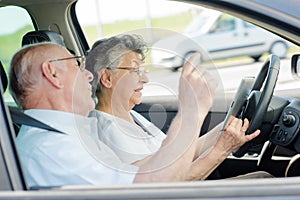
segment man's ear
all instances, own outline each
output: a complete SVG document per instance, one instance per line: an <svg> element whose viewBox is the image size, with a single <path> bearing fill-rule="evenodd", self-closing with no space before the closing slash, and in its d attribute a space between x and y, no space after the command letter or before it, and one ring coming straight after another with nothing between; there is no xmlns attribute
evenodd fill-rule
<svg viewBox="0 0 300 200"><path fill-rule="evenodd" d="M107 88L111 88L112 86L112 75L110 71L111 70L104 69L102 71L101 69L99 76L100 82L103 86Z"/></svg>
<svg viewBox="0 0 300 200"><path fill-rule="evenodd" d="M58 72L56 68L52 65L51 64L49 61L46 61L42 63L42 65L41 69L44 77L48 80L50 84L57 88L63 88L63 83L62 85L58 76Z"/></svg>

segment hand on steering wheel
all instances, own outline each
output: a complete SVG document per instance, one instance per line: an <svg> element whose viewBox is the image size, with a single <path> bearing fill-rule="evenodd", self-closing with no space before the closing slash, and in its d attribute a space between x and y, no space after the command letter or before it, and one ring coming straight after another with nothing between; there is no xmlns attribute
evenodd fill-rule
<svg viewBox="0 0 300 200"><path fill-rule="evenodd" d="M249 98L259 99L252 108L247 108L245 113L243 117L247 117L250 121L249 127L246 134L252 133L256 130L259 129L263 121L264 115L267 111L269 105L272 98L274 89L276 84L280 68L280 61L279 57L274 55L270 55L265 61L261 70L256 78ZM265 133L262 132L258 137L246 143L232 153L236 157L242 157L255 142L258 138L263 137ZM262 91L260 91L263 85L265 83Z"/></svg>

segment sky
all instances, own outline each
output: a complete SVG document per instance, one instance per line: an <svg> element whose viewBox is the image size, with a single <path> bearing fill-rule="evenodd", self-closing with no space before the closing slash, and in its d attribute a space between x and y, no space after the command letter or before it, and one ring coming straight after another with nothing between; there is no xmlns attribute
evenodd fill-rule
<svg viewBox="0 0 300 200"><path fill-rule="evenodd" d="M92 25L102 23L110 23L115 21L135 19L144 19L148 15L152 17L159 17L181 12L185 11L191 8L191 5L178 2L162 0L79 0L76 7L76 11L82 25ZM14 32L21 27L25 26L31 20L28 15L24 10L20 8L16 9L17 8L6 7L8 8L0 8L0 23L1 27L3 27L0 31L0 35L8 34ZM7 23L7 19L9 19L9 23Z"/></svg>

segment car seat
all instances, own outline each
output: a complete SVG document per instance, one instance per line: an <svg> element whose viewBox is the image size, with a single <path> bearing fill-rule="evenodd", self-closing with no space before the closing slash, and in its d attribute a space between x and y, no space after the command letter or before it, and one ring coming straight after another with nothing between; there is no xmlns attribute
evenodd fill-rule
<svg viewBox="0 0 300 200"><path fill-rule="evenodd" d="M22 46L43 42L50 42L55 43L60 45L65 46L64 40L62 36L58 33L53 31L45 30L39 30L37 31L32 31L25 34L22 39Z"/></svg>
<svg viewBox="0 0 300 200"><path fill-rule="evenodd" d="M294 156L293 157L290 161L287 167L285 172L285 176L288 177L300 176L300 154L298 154Z"/></svg>
<svg viewBox="0 0 300 200"><path fill-rule="evenodd" d="M66 47L65 43L64 42L63 36L56 32L47 30L38 30L36 31L32 31L28 32L23 36L22 41L22 46L38 43L47 42L49 42L61 45L62 46ZM70 49L67 48L71 54L75 55L74 51Z"/></svg>

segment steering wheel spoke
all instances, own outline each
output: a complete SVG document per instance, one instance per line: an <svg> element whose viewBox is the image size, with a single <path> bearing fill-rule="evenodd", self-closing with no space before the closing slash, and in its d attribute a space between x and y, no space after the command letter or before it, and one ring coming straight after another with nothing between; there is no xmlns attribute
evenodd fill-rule
<svg viewBox="0 0 300 200"><path fill-rule="evenodd" d="M268 56L263 65L261 70L256 78L249 98L250 98L249 102L253 102L247 105L251 108L247 109L243 117L247 117L250 122L249 127L246 134L249 134L260 128L262 124L264 116L267 111L269 105L271 101L276 84L280 68L280 60L278 56L274 55ZM245 143L245 144L232 153L236 157L241 157L245 155L251 146L255 145L259 138L265 137L262 132L258 137L249 142Z"/></svg>

